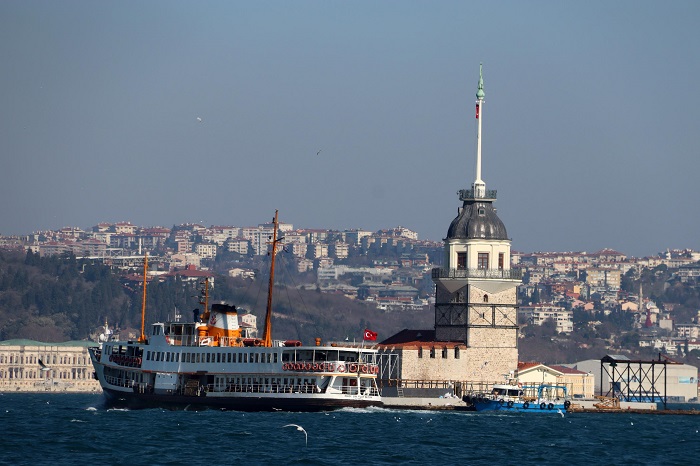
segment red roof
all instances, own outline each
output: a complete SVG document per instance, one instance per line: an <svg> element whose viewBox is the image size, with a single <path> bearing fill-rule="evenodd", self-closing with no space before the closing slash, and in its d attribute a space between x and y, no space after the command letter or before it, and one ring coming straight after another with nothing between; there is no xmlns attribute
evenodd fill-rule
<svg viewBox="0 0 700 466"><path fill-rule="evenodd" d="M519 360L518 364L518 368L517 366L518 371L521 371L532 368L537 366L542 365L542 363L536 362L520 362Z"/></svg>
<svg viewBox="0 0 700 466"><path fill-rule="evenodd" d="M466 347L463 341L447 342L449 341L435 341L435 330L413 330L405 329L379 343L379 346L395 347L402 348L412 348L434 346L437 348L453 348L457 346Z"/></svg>
<svg viewBox="0 0 700 466"><path fill-rule="evenodd" d="M547 367L549 367L555 370L565 374L586 374L586 372L575 369L569 367L557 365L551 365Z"/></svg>

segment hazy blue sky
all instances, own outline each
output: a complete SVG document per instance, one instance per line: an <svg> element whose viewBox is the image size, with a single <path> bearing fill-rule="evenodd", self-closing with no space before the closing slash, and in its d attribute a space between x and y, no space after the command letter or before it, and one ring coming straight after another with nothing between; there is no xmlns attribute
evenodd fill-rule
<svg viewBox="0 0 700 466"><path fill-rule="evenodd" d="M484 64L486 99L483 114L483 177L488 189L498 189L497 208L517 251L614 249L633 255L649 255L671 247L700 249L700 1L471 2L463 1L221 1L5 1L0 2L0 197L0 234L14 234L71 226L89 227L101 221L129 221L141 225L171 225L184 222L246 226L269 221L277 207L282 220L306 228L380 228L401 225L418 231L420 238L442 240L460 204L455 192L472 185L475 168L474 102L480 61Z"/></svg>

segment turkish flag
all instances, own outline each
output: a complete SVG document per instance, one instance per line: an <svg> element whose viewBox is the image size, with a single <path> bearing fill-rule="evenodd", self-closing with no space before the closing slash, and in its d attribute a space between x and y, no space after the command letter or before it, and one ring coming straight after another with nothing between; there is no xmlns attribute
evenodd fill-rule
<svg viewBox="0 0 700 466"><path fill-rule="evenodd" d="M375 341L377 338L377 333L372 331L368 329L365 329L364 332L363 339L367 341Z"/></svg>
<svg viewBox="0 0 700 466"><path fill-rule="evenodd" d="M480 109L478 102L476 105L476 119L479 119L479 107Z"/></svg>

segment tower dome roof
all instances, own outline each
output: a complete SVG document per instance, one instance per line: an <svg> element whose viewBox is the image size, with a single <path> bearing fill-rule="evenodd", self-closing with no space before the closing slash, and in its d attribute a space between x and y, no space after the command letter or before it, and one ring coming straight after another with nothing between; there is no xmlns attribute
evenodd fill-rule
<svg viewBox="0 0 700 466"><path fill-rule="evenodd" d="M477 239L500 240L508 240L507 232L505 226L498 216L491 202L475 201L465 201L463 207L458 215L452 222L448 230L447 239Z"/></svg>

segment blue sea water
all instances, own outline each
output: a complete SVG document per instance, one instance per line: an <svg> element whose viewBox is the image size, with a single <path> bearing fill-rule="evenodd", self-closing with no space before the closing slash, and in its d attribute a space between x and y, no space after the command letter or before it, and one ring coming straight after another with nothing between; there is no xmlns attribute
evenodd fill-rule
<svg viewBox="0 0 700 466"><path fill-rule="evenodd" d="M575 465L608 464L684 464L697 461L700 456L700 415L589 414L541 415L371 409L348 409L327 413L245 413L230 411L113 410L104 407L101 395L45 394L7 394L0 394L0 465L77 465L96 464L119 465L229 465L237 463L254 465L407 464L525 465L546 463ZM286 424L301 425L308 435L308 445L304 432Z"/></svg>

